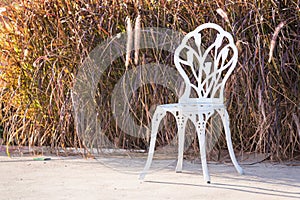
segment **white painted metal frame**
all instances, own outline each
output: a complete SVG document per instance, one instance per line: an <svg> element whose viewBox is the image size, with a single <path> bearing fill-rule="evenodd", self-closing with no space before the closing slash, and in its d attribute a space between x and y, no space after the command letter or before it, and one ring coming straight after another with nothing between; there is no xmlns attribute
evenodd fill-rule
<svg viewBox="0 0 300 200"><path fill-rule="evenodd" d="M205 134L206 124L209 119L216 111L221 117L225 132L227 144L231 159L237 171L243 175L243 170L239 165L237 161L233 150L229 125L229 117L224 103L224 99L223 95L225 83L235 67L237 63L238 56L238 52L231 34L225 31L218 25L211 23L206 23L198 27L193 31L189 33L183 38L182 42L176 50L174 56L174 61L177 69L184 80L185 84L185 90L178 103L174 104L166 104L157 106L152 121L152 125L150 146L147 161L143 171L140 175L140 179L144 179L147 172L150 167L153 157L158 128L163 117L169 112L175 116L178 128L178 160L176 168L176 172L181 172L182 170L184 143L184 133L187 120L191 120L195 126L197 133L200 148L201 160L204 178L207 183L211 183L207 165L206 156ZM202 45L202 35L204 30L215 30L216 36L214 42L204 49ZM196 97L191 97L193 92Z"/></svg>

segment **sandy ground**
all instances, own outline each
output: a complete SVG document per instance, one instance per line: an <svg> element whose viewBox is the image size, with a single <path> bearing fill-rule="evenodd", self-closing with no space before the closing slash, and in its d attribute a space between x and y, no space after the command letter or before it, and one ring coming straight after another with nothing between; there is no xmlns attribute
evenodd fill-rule
<svg viewBox="0 0 300 200"><path fill-rule="evenodd" d="M20 199L83 199L87 200L92 199L168 199L207 199L211 200L218 199L300 199L300 168L299 163L290 165L284 164L277 164L266 162L252 165L241 164L247 174L243 175L238 175L231 164L224 164L210 163L209 167L212 184L206 184L203 179L200 163L192 163L185 160L183 173L174 173L176 161L172 160L155 160L150 172L142 183L138 178L138 174L141 170L145 160L144 158L126 158L86 159L78 157L53 157L48 161L34 161L32 157L17 157L11 158L4 156L0 156L0 199L11 199L15 200Z"/></svg>

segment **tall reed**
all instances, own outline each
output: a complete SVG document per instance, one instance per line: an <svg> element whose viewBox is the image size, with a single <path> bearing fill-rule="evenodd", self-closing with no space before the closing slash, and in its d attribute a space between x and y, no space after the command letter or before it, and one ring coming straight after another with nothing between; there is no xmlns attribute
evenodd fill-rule
<svg viewBox="0 0 300 200"><path fill-rule="evenodd" d="M134 20L140 15L142 27L164 27L186 33L205 22L215 22L233 34L240 54L237 68L228 82L226 90L227 105L230 115L234 147L242 152L268 153L275 159L299 159L300 147L299 119L300 99L299 93L300 81L300 15L299 0L282 1L266 0L240 0L230 1L222 0L212 1L204 0L192 1L140 0L139 2L131 0L122 1L116 0L109 1L87 0L76 1L68 0L55 0L11 1L7 0L0 3L1 9L0 17L1 85L0 98L2 103L0 121L3 131L1 135L7 145L20 145L39 146L48 145L55 149L59 147L78 147L82 144L75 129L70 94L78 69L90 51L104 40L120 32L126 32L126 16ZM108 138L121 148L146 148L147 140L127 135L117 128L109 103L109 98L114 86L126 70L125 57L116 61L104 73L104 78L100 80L99 85L103 101L98 105L101 112L102 128ZM150 124L151 119L150 108L155 104L176 101L178 97L174 97L167 88L148 84L138 90L130 103L133 108L131 113L142 126ZM172 56L164 52L141 50L134 60L141 62L162 62L172 65ZM176 128L170 124L165 128L164 133L159 135L159 145L169 144L176 134ZM226 145L221 138L215 148L223 149ZM127 71L134 67L134 63L129 63Z"/></svg>

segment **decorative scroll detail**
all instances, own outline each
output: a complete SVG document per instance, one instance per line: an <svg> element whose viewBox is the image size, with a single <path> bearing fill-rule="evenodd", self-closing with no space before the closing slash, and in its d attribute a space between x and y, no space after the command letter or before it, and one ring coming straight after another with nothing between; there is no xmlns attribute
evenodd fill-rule
<svg viewBox="0 0 300 200"><path fill-rule="evenodd" d="M195 91L198 98L218 98L223 99L224 85L236 65L238 56L238 52L231 35L216 24L208 23L200 26L196 29L185 36L182 42L175 52L174 61L177 69L184 80L186 85L185 91L179 102L186 101L191 97L191 90ZM215 32L215 40L204 49L203 38L204 31L209 29L212 30L211 33Z"/></svg>

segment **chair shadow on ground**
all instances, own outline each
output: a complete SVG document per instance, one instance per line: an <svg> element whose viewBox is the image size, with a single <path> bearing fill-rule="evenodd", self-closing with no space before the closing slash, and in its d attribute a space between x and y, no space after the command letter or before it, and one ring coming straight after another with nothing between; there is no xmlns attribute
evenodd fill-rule
<svg viewBox="0 0 300 200"><path fill-rule="evenodd" d="M279 191L281 190L263 188L261 187L256 187L245 185L232 184L212 183L208 185L193 184L176 182L158 181L146 181L144 182L158 184L177 185L188 186L206 188L217 188L227 190L237 191L249 193L258 194L269 196L284 197L298 199L300 198L300 193L295 192Z"/></svg>
<svg viewBox="0 0 300 200"><path fill-rule="evenodd" d="M212 183L208 184L202 183L201 177L199 177L199 184L194 184L181 182L161 181L152 181L154 180L144 181L147 183L159 184L187 186L205 188L214 188L226 190L237 191L248 193L264 195L266 196L281 197L296 199L300 199L300 181L299 177L292 177L291 175L287 174L282 177L276 177L276 171L272 178L265 173L255 173L257 167L262 167L259 165L255 166L251 166L245 167L246 175L234 175L235 172L218 172L218 170L212 173ZM185 174L202 175L200 171L188 170L190 171L184 171L181 173ZM279 184L279 186L283 188L285 187L291 187L295 188L294 191L290 191L277 189ZM226 180L226 183L220 183L220 180L216 181L213 180L213 177L217 178L221 178L222 180ZM276 189L274 189L269 185L277 185ZM256 183L260 183L259 186L250 186ZM268 173L272 173L272 169L268 172ZM234 185L230 183L235 182ZM298 190L299 192L293 192ZM239 181L243 180L243 182Z"/></svg>

